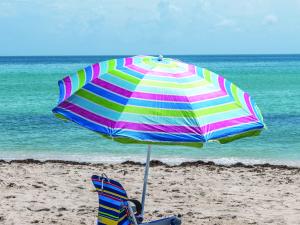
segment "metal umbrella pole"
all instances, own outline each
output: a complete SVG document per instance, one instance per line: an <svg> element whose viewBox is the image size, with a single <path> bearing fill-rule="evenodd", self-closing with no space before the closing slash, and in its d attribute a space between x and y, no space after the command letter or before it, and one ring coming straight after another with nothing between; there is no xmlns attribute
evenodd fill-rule
<svg viewBox="0 0 300 225"><path fill-rule="evenodd" d="M144 216L144 211L145 201L147 189L148 178L150 163L151 149L151 145L148 145L147 155L146 168L145 166L144 180L142 196L142 216Z"/></svg>

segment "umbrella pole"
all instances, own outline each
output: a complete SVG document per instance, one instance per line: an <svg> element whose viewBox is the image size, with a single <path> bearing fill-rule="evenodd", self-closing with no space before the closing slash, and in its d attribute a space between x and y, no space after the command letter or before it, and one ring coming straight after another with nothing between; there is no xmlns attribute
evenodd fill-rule
<svg viewBox="0 0 300 225"><path fill-rule="evenodd" d="M142 216L144 216L144 210L145 200L147 189L148 176L150 164L151 147L151 145L148 145L147 155L146 168L145 166L144 181L143 187L142 200Z"/></svg>

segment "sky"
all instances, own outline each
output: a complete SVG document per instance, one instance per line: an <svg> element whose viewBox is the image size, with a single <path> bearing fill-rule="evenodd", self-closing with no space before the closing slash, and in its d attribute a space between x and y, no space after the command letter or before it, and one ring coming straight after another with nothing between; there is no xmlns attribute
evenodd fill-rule
<svg viewBox="0 0 300 225"><path fill-rule="evenodd" d="M300 0L163 0L44 0L0 0L0 56L19 55L126 55L149 54L275 54L287 54L300 53Z"/></svg>

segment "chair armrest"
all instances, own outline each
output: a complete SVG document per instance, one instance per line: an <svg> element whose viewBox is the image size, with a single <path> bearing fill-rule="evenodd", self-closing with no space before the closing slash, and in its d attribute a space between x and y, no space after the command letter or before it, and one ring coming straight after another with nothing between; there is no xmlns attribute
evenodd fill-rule
<svg viewBox="0 0 300 225"><path fill-rule="evenodd" d="M136 215L141 215L142 211L142 207L141 203L137 200L133 199L128 199L129 202L131 202L135 205L136 211Z"/></svg>

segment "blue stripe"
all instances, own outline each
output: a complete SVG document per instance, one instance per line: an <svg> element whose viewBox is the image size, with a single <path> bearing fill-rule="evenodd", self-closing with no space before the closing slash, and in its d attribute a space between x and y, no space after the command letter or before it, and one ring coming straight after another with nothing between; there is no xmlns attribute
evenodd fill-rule
<svg viewBox="0 0 300 225"><path fill-rule="evenodd" d="M132 131L123 129L114 132L114 137L126 137L142 141L152 141L157 142L158 139L161 142L179 142L177 143L186 142L204 142L204 140L203 136L196 134L186 134L180 133L176 134L166 133L162 133L148 132L150 133L138 131Z"/></svg>
<svg viewBox="0 0 300 225"><path fill-rule="evenodd" d="M263 125L262 124L258 122L254 122L254 123L247 124L243 124L239 126L227 128L213 132L207 135L206 136L206 140L213 140L236 135L243 133L247 131L258 129L262 129L263 127Z"/></svg>
<svg viewBox="0 0 300 225"><path fill-rule="evenodd" d="M225 79L225 88L228 95L232 96L231 85L231 83Z"/></svg>
<svg viewBox="0 0 300 225"><path fill-rule="evenodd" d="M114 76L108 73L101 75L101 80L103 80L115 85L123 88L130 91L134 91L136 89L136 85L126 81L122 79L117 76Z"/></svg>
<svg viewBox="0 0 300 225"><path fill-rule="evenodd" d="M61 79L59 82L58 80L59 92L59 98L58 103L62 102L65 96L65 86L63 81Z"/></svg>
<svg viewBox="0 0 300 225"><path fill-rule="evenodd" d="M123 220L124 221L119 221L119 225L131 225L132 224L126 216Z"/></svg>
<svg viewBox="0 0 300 225"><path fill-rule="evenodd" d="M200 78L204 79L203 70L203 68L199 67L196 66L196 75L197 73L198 77L202 77Z"/></svg>
<svg viewBox="0 0 300 225"><path fill-rule="evenodd" d="M126 198L126 192L123 190L112 185L111 185L104 183L103 184L103 188L104 186L105 190L108 190L114 193L116 193L120 195L125 195ZM102 182L96 181L94 181L95 186L96 184L100 187L102 187Z"/></svg>
<svg viewBox="0 0 300 225"><path fill-rule="evenodd" d="M95 182L101 181L103 180L112 184L118 187L123 188L123 187L120 183L116 181L111 179L107 179L106 177L100 177L96 175L94 175L93 174L92 179L96 179L99 180Z"/></svg>
<svg viewBox="0 0 300 225"><path fill-rule="evenodd" d="M101 62L99 63L100 67L100 74L98 75L100 75L104 74L108 72L108 61L111 61L109 60L107 61Z"/></svg>
<svg viewBox="0 0 300 225"><path fill-rule="evenodd" d="M104 97L110 100L120 104L125 105L127 103L128 99L129 98L123 97L121 97L121 96L108 91L103 88L99 87L100 86L95 86L89 83L83 88L83 89L87 90L99 96Z"/></svg>
<svg viewBox="0 0 300 225"><path fill-rule="evenodd" d="M116 69L124 73L128 73L128 74L140 79L142 79L144 76L145 75L140 73L127 68L128 67L124 67L124 63L125 59L124 58L121 58L116 60L117 62Z"/></svg>
<svg viewBox="0 0 300 225"><path fill-rule="evenodd" d="M101 213L101 212L109 214L114 216L119 217L119 213L112 210L107 209L100 206L98 210L99 210L99 213ZM114 220L116 220L115 217Z"/></svg>
<svg viewBox="0 0 300 225"><path fill-rule="evenodd" d="M120 206L120 204L117 204L117 205L111 202L109 202L103 199L104 196L103 195L99 195L99 204L105 205L105 206L116 209L117 210L119 210Z"/></svg>
<svg viewBox="0 0 300 225"><path fill-rule="evenodd" d="M177 143L186 142L204 142L204 137L198 134L186 134L178 133L180 134L162 133L146 132L126 130L124 129L116 129L112 132L113 131L109 132L109 128L100 125L89 121L82 118L72 113L60 108L54 108L53 112L61 114L72 121L81 125L82 126L97 132L114 137L130 138L142 141L152 141L157 142L158 140L162 142L179 142Z"/></svg>
<svg viewBox="0 0 300 225"><path fill-rule="evenodd" d="M136 106L148 107L153 108L161 108L179 110L185 110L198 109L205 108L211 106L216 106L216 105L228 103L233 101L233 97L227 96L223 97L202 102L189 103L175 102L157 101L147 100L132 98L123 97L123 96L115 94L106 90L106 89L90 84L86 84L86 85L83 89L87 90L95 94L96 95L103 97L110 100L122 105L127 105L125 104Z"/></svg>
<svg viewBox="0 0 300 225"><path fill-rule="evenodd" d="M92 67L90 66L85 68L86 79L86 83L90 82L92 79Z"/></svg>
<svg viewBox="0 0 300 225"><path fill-rule="evenodd" d="M250 98L250 102L254 111L256 116L260 121L261 123L262 121L262 117L260 113L258 112L256 108L257 106L251 97Z"/></svg>
<svg viewBox="0 0 300 225"><path fill-rule="evenodd" d="M106 135L110 135L112 132L110 128L96 124L78 116L69 111L67 111L61 108L56 108L52 110L54 111L52 112L60 114L72 121L82 126L92 130Z"/></svg>
<svg viewBox="0 0 300 225"><path fill-rule="evenodd" d="M79 85L78 80L78 75L76 74L72 75L74 76L70 76L72 87L71 94L72 94L76 91L77 91Z"/></svg>
<svg viewBox="0 0 300 225"><path fill-rule="evenodd" d="M108 205L106 206L110 205L109 207L118 209L121 205L121 202L118 201L111 198L107 197L103 195L99 195L99 203L104 205Z"/></svg>

